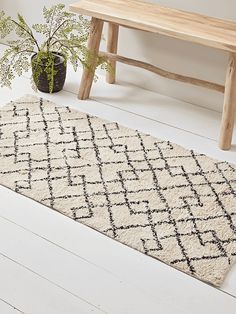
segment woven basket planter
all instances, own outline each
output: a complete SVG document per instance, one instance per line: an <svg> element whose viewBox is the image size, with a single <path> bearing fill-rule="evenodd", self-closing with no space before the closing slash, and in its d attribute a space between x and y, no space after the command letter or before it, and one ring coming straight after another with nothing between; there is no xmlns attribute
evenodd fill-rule
<svg viewBox="0 0 236 314"><path fill-rule="evenodd" d="M59 53L55 53L55 60L54 69L55 73L52 93L58 92L62 90L65 82L66 76L66 71L67 69L65 59L63 55ZM43 70L39 77L37 81L34 78L34 81L39 91L43 92L48 93L50 92L49 83L48 79L47 74L45 71L45 67L46 59L45 62L42 62L41 66ZM38 54L34 54L31 59L32 69L33 75L33 79L34 77L35 66L36 66L34 61L37 55Z"/></svg>

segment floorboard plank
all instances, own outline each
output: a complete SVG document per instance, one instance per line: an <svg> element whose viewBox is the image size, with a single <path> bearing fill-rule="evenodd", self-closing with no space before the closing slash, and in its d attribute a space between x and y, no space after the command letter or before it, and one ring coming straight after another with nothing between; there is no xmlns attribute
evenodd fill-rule
<svg viewBox="0 0 236 314"><path fill-rule="evenodd" d="M0 313L5 314L25 314L25 313L15 307L4 300L0 298Z"/></svg>
<svg viewBox="0 0 236 314"><path fill-rule="evenodd" d="M28 314L63 314L68 313L73 314L84 313L82 314L94 313L99 314L104 312L65 291L57 287L48 281L43 279L16 263L0 254L0 295L3 300L20 310L11 313L17 314L21 313ZM8 314L2 311L0 311L1 314ZM0 308L1 310L1 303Z"/></svg>
<svg viewBox="0 0 236 314"><path fill-rule="evenodd" d="M163 300L160 304L157 295L155 299L144 291L119 279L108 272L58 247L9 222L3 221L0 217L0 253L8 257L46 279L64 289L72 294L77 296L107 313L128 313L133 314L140 313L153 313L156 309L162 311L167 307L167 299ZM10 236L14 233L14 237Z"/></svg>

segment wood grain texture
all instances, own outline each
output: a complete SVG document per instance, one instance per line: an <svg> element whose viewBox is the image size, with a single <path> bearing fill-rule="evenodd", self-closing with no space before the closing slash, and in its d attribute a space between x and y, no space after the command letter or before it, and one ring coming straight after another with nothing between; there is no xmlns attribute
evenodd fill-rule
<svg viewBox="0 0 236 314"><path fill-rule="evenodd" d="M236 52L236 22L219 19L203 15L165 7L155 4L147 3L142 1L134 0L81 0L80 2L70 5L71 11L82 14L95 17L107 21L130 27L136 28L142 30L161 34L172 37L232 52Z"/></svg>
<svg viewBox="0 0 236 314"><path fill-rule="evenodd" d="M99 55L108 59L112 62L116 61L137 67L139 67L169 79L178 81L194 85L224 93L224 91L225 87L219 84L214 83L199 79L186 76L170 72L162 69L158 67L152 65L148 63L136 60L122 56L110 53L104 52L99 52Z"/></svg>
<svg viewBox="0 0 236 314"><path fill-rule="evenodd" d="M230 54L228 68L226 77L225 94L223 112L221 126L220 138L219 147L224 150L227 150L231 148L232 137L233 133L235 117L236 113L236 54Z"/></svg>
<svg viewBox="0 0 236 314"><path fill-rule="evenodd" d="M109 23L108 25L108 29L107 48L107 52L112 53L117 53L118 44L119 26L118 24ZM110 59L110 63L112 67L112 71L108 71L106 75L106 79L107 83L112 84L116 83L115 82L116 76L116 60L114 60Z"/></svg>
<svg viewBox="0 0 236 314"><path fill-rule="evenodd" d="M97 63L97 56L99 49L101 40L103 25L103 21L96 18L92 18L91 23L90 30L90 34L88 42L88 49L90 52L90 57L89 64L88 68L84 68L84 69L80 85L80 88L78 98L82 100L89 98L90 92L92 85L94 77L96 67Z"/></svg>

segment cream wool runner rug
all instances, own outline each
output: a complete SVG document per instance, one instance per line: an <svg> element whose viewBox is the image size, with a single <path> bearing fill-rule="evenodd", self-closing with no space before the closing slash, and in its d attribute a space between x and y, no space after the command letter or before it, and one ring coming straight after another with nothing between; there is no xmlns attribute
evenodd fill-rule
<svg viewBox="0 0 236 314"><path fill-rule="evenodd" d="M236 261L236 167L225 162L218 161L168 142L159 140L150 136L86 114L66 107L60 107L48 101L31 96L26 97L11 103L0 109L0 184L38 201L77 221L93 228L127 245L200 279L217 286L221 284L230 267Z"/></svg>

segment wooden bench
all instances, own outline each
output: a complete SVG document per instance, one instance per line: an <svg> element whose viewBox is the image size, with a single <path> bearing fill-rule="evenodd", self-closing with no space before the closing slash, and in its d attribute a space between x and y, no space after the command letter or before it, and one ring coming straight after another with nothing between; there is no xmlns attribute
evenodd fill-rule
<svg viewBox="0 0 236 314"><path fill-rule="evenodd" d="M211 89L224 93L224 103L221 126L219 145L221 149L228 150L231 146L236 110L236 23L229 21L214 18L202 15L169 8L136 0L83 0L70 6L70 9L74 12L92 17L90 36L88 43L88 48L91 52L92 56L89 69L84 68L79 94L79 99L85 99L89 98L94 76L98 54L108 59L114 67L114 71L107 73L107 83L115 83L115 73L116 61L143 68L168 78L195 85ZM140 30L156 33L199 44L223 50L229 53L229 60L225 86L206 81L169 72L147 63L117 55L117 50L119 25ZM99 49L104 22L109 22L107 46L107 52L99 52Z"/></svg>

